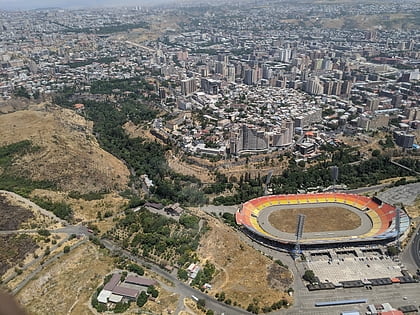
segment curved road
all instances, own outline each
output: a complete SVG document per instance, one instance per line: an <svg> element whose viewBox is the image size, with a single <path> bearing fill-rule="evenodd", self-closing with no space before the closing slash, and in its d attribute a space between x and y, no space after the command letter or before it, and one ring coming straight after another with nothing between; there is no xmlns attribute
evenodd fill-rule
<svg viewBox="0 0 420 315"><path fill-rule="evenodd" d="M105 247L112 251L118 251L125 256L134 261L142 265L147 266L150 270L174 283L176 287L176 291L182 296L190 297L193 295L199 299L202 299L206 301L206 308L210 309L214 311L218 314L235 315L248 314L252 314L244 310L237 308L216 300L216 299L192 287L177 279L175 275L169 273L153 263L145 260L145 259L133 255L129 252L121 249L118 245L111 241L107 239L102 239L101 241Z"/></svg>
<svg viewBox="0 0 420 315"><path fill-rule="evenodd" d="M415 274L417 269L420 269L420 225L419 225L416 230L411 239L404 250L400 255L401 260L404 264L407 269L413 274Z"/></svg>
<svg viewBox="0 0 420 315"><path fill-rule="evenodd" d="M419 268L420 270L420 226L417 230L416 234L411 244L411 248L410 249L412 258L416 264L417 268Z"/></svg>

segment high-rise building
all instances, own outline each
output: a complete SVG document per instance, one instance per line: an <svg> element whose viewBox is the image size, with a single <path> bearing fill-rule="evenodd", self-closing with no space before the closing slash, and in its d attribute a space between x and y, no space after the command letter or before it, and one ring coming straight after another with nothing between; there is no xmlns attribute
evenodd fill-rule
<svg viewBox="0 0 420 315"><path fill-rule="evenodd" d="M374 111L378 109L379 103L379 99L377 98L368 98L366 102L366 106L367 110L372 111Z"/></svg>
<svg viewBox="0 0 420 315"><path fill-rule="evenodd" d="M214 95L218 94L219 91L221 87L221 81L212 79L202 78L201 79L201 87L202 91L208 94Z"/></svg>
<svg viewBox="0 0 420 315"><path fill-rule="evenodd" d="M409 134L403 131L395 131L393 134L395 142L397 145L403 148L412 148L414 143L415 135L413 134Z"/></svg>
<svg viewBox="0 0 420 315"><path fill-rule="evenodd" d="M215 68L215 73L218 74L223 75L221 76L226 77L228 73L228 71L226 63L220 61L216 63Z"/></svg>
<svg viewBox="0 0 420 315"><path fill-rule="evenodd" d="M305 91L310 94L317 95L323 94L323 86L318 77L313 77L315 78L311 78L306 82Z"/></svg>
<svg viewBox="0 0 420 315"><path fill-rule="evenodd" d="M189 95L195 92L197 88L196 79L194 78L188 78L190 79L181 80L181 93L185 96Z"/></svg>
<svg viewBox="0 0 420 315"><path fill-rule="evenodd" d="M259 68L253 68L249 69L246 69L245 71L244 84L251 85L256 85L259 80Z"/></svg>
<svg viewBox="0 0 420 315"><path fill-rule="evenodd" d="M233 65L228 65L227 70L227 81L230 82L234 82L236 77L235 72L235 66Z"/></svg>
<svg viewBox="0 0 420 315"><path fill-rule="evenodd" d="M353 84L350 80L345 80L342 85L341 91L341 95L350 95Z"/></svg>
<svg viewBox="0 0 420 315"><path fill-rule="evenodd" d="M332 93L333 95L337 95L337 96L341 95L342 85L342 81L336 80L338 81L334 81L333 90L332 88Z"/></svg>

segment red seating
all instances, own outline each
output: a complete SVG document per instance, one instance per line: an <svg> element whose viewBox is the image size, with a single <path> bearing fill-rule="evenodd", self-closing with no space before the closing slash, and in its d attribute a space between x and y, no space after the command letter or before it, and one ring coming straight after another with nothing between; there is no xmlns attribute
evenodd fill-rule
<svg viewBox="0 0 420 315"><path fill-rule="evenodd" d="M374 237L388 232L396 215L396 207L385 203L381 205L372 200L372 198L353 194L339 193L311 193L309 194L272 195L253 199L244 203L240 211L235 214L236 222L245 226L254 231L260 228L257 219L260 211L267 207L274 205L281 205L287 207L287 204L329 203L333 202L344 203L355 207L360 210L370 210L376 213L377 217L375 215L376 229L370 231L374 234L366 234L368 238Z"/></svg>

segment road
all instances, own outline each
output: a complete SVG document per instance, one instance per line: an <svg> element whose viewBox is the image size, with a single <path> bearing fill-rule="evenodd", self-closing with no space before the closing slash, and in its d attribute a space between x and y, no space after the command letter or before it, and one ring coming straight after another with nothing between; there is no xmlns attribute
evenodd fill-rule
<svg viewBox="0 0 420 315"><path fill-rule="evenodd" d="M413 235L411 239L403 251L400 255L400 258L404 265L411 274L416 274L416 270L420 268L420 225L419 225Z"/></svg>
<svg viewBox="0 0 420 315"><path fill-rule="evenodd" d="M418 269L420 269L420 225L417 229L415 236L410 247L411 251L411 255L415 262Z"/></svg>
<svg viewBox="0 0 420 315"><path fill-rule="evenodd" d="M368 298L368 304L390 302L395 307L412 304L418 305L420 303L419 288L418 284L410 284L398 286L398 291L396 286L376 287L372 290L367 290L363 288L353 289L338 289L331 291L308 292L301 278L302 271L287 254L267 248L251 240L241 233L237 232L239 236L255 248L277 259L281 260L288 265L295 276L293 287L295 291L295 303L290 309L277 311L269 314L323 314L353 309L366 310L366 305L346 306L319 309L315 307L315 302L352 298ZM182 297L188 297L195 296L206 301L206 307L213 310L217 314L235 315L244 314L252 314L242 309L227 305L209 296L177 279L176 275L170 273L151 262L136 256L122 249L110 240L105 239L101 241L110 251L117 251L130 259L148 267L152 271L175 284L175 291ZM63 223L65 227L50 231L54 233L62 233L90 236L91 234L84 225L70 225L66 222L56 217L51 213L39 207L28 200L18 195L10 193L26 203L30 204L42 213ZM413 264L420 268L420 233L418 228L415 235L404 253L412 258ZM45 265L51 263L64 253L59 253L47 260L46 264L40 266L21 282L16 289L16 293L39 272L43 269ZM206 206L201 209L207 212L229 212L233 213L237 210L237 206L223 207ZM363 193L369 191L377 191L385 188L387 184L373 186L346 191L353 193ZM34 230L18 232L36 232ZM404 301L402 297L409 297Z"/></svg>
<svg viewBox="0 0 420 315"><path fill-rule="evenodd" d="M197 297L198 299L202 299L206 301L206 308L210 309L216 312L216 314L222 314L222 313L231 315L252 314L244 310L231 306L219 301L212 297L192 287L177 279L176 275L174 275L162 269L158 266L149 261L147 261L144 259L133 255L129 252L120 248L118 245L111 241L103 238L102 242L104 246L110 250L119 252L123 255L132 260L142 265L147 266L150 270L159 275L170 281L174 284L176 288L176 292L182 296L189 297L193 295Z"/></svg>
<svg viewBox="0 0 420 315"><path fill-rule="evenodd" d="M45 263L39 266L26 277L13 289L12 294L15 295L31 280L42 270L47 266L62 256L66 254L62 251L46 260ZM87 241L86 237L85 239L81 240L75 244L70 247L70 250L73 250Z"/></svg>
<svg viewBox="0 0 420 315"><path fill-rule="evenodd" d="M41 254L39 257L32 260L21 268L22 272L23 271L27 269L44 258ZM64 243L68 241L69 237L67 237L65 238L52 247L50 249L51 253ZM17 274L15 271L14 273L7 277L2 280L3 284L6 284L17 276Z"/></svg>

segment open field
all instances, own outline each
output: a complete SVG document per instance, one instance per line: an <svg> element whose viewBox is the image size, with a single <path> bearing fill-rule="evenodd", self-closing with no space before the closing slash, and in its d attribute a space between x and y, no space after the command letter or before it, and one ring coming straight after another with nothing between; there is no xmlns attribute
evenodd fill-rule
<svg viewBox="0 0 420 315"><path fill-rule="evenodd" d="M143 309L146 310L150 311L156 314L166 315L173 314L173 313L176 308L178 303L179 295L175 293L170 292L162 288L159 288L159 295L156 301L149 301L144 305Z"/></svg>
<svg viewBox="0 0 420 315"><path fill-rule="evenodd" d="M178 24L184 20L184 17L169 13L163 16L159 15L150 15L148 21L150 28L148 29L138 28L140 29L134 29L127 33L119 34L115 36L119 39L127 39L134 42L139 43L148 40L155 40L164 33L167 29L178 30L179 28Z"/></svg>
<svg viewBox="0 0 420 315"><path fill-rule="evenodd" d="M63 109L57 106L45 104L31 105L27 109L0 115L0 146L27 140L40 149L18 158L10 168L17 175L28 177L34 180L47 180L56 184L59 189L66 191L78 191L84 193L91 191L106 191L125 188L128 181L129 172L126 166L119 160L107 152L101 149L93 134L93 124L71 110Z"/></svg>
<svg viewBox="0 0 420 315"><path fill-rule="evenodd" d="M289 233L294 233L296 229L297 216L303 213L306 217L305 219L304 232L317 232L334 231L353 230L360 226L361 220L359 216L351 211L337 206L324 206L322 207L296 209L283 209L274 212L269 215L269 221L272 226L281 231Z"/></svg>
<svg viewBox="0 0 420 315"><path fill-rule="evenodd" d="M130 138L134 138L138 137L146 139L150 141L157 141L161 143L163 142L159 139L152 135L149 128L144 128L144 126L134 124L133 122L129 121L123 125L123 128Z"/></svg>
<svg viewBox="0 0 420 315"><path fill-rule="evenodd" d="M97 286L102 282L105 275L111 271L113 264L113 260L99 250L92 244L86 243L45 268L34 280L30 282L18 293L17 298L20 303L26 308L29 314L93 314L89 309L90 298Z"/></svg>
<svg viewBox="0 0 420 315"><path fill-rule="evenodd" d="M215 218L205 215L209 222L210 231L202 238L198 252L201 261L203 262L207 260L214 264L217 271L213 282L213 287L209 294L214 295L217 293L225 292L226 299L231 299L233 305L240 305L245 308L251 303L256 303L259 307L270 306L281 299L292 300L284 291L291 286L293 279L292 273L284 267L277 266L272 260L251 247L243 241L233 229L227 226Z"/></svg>

